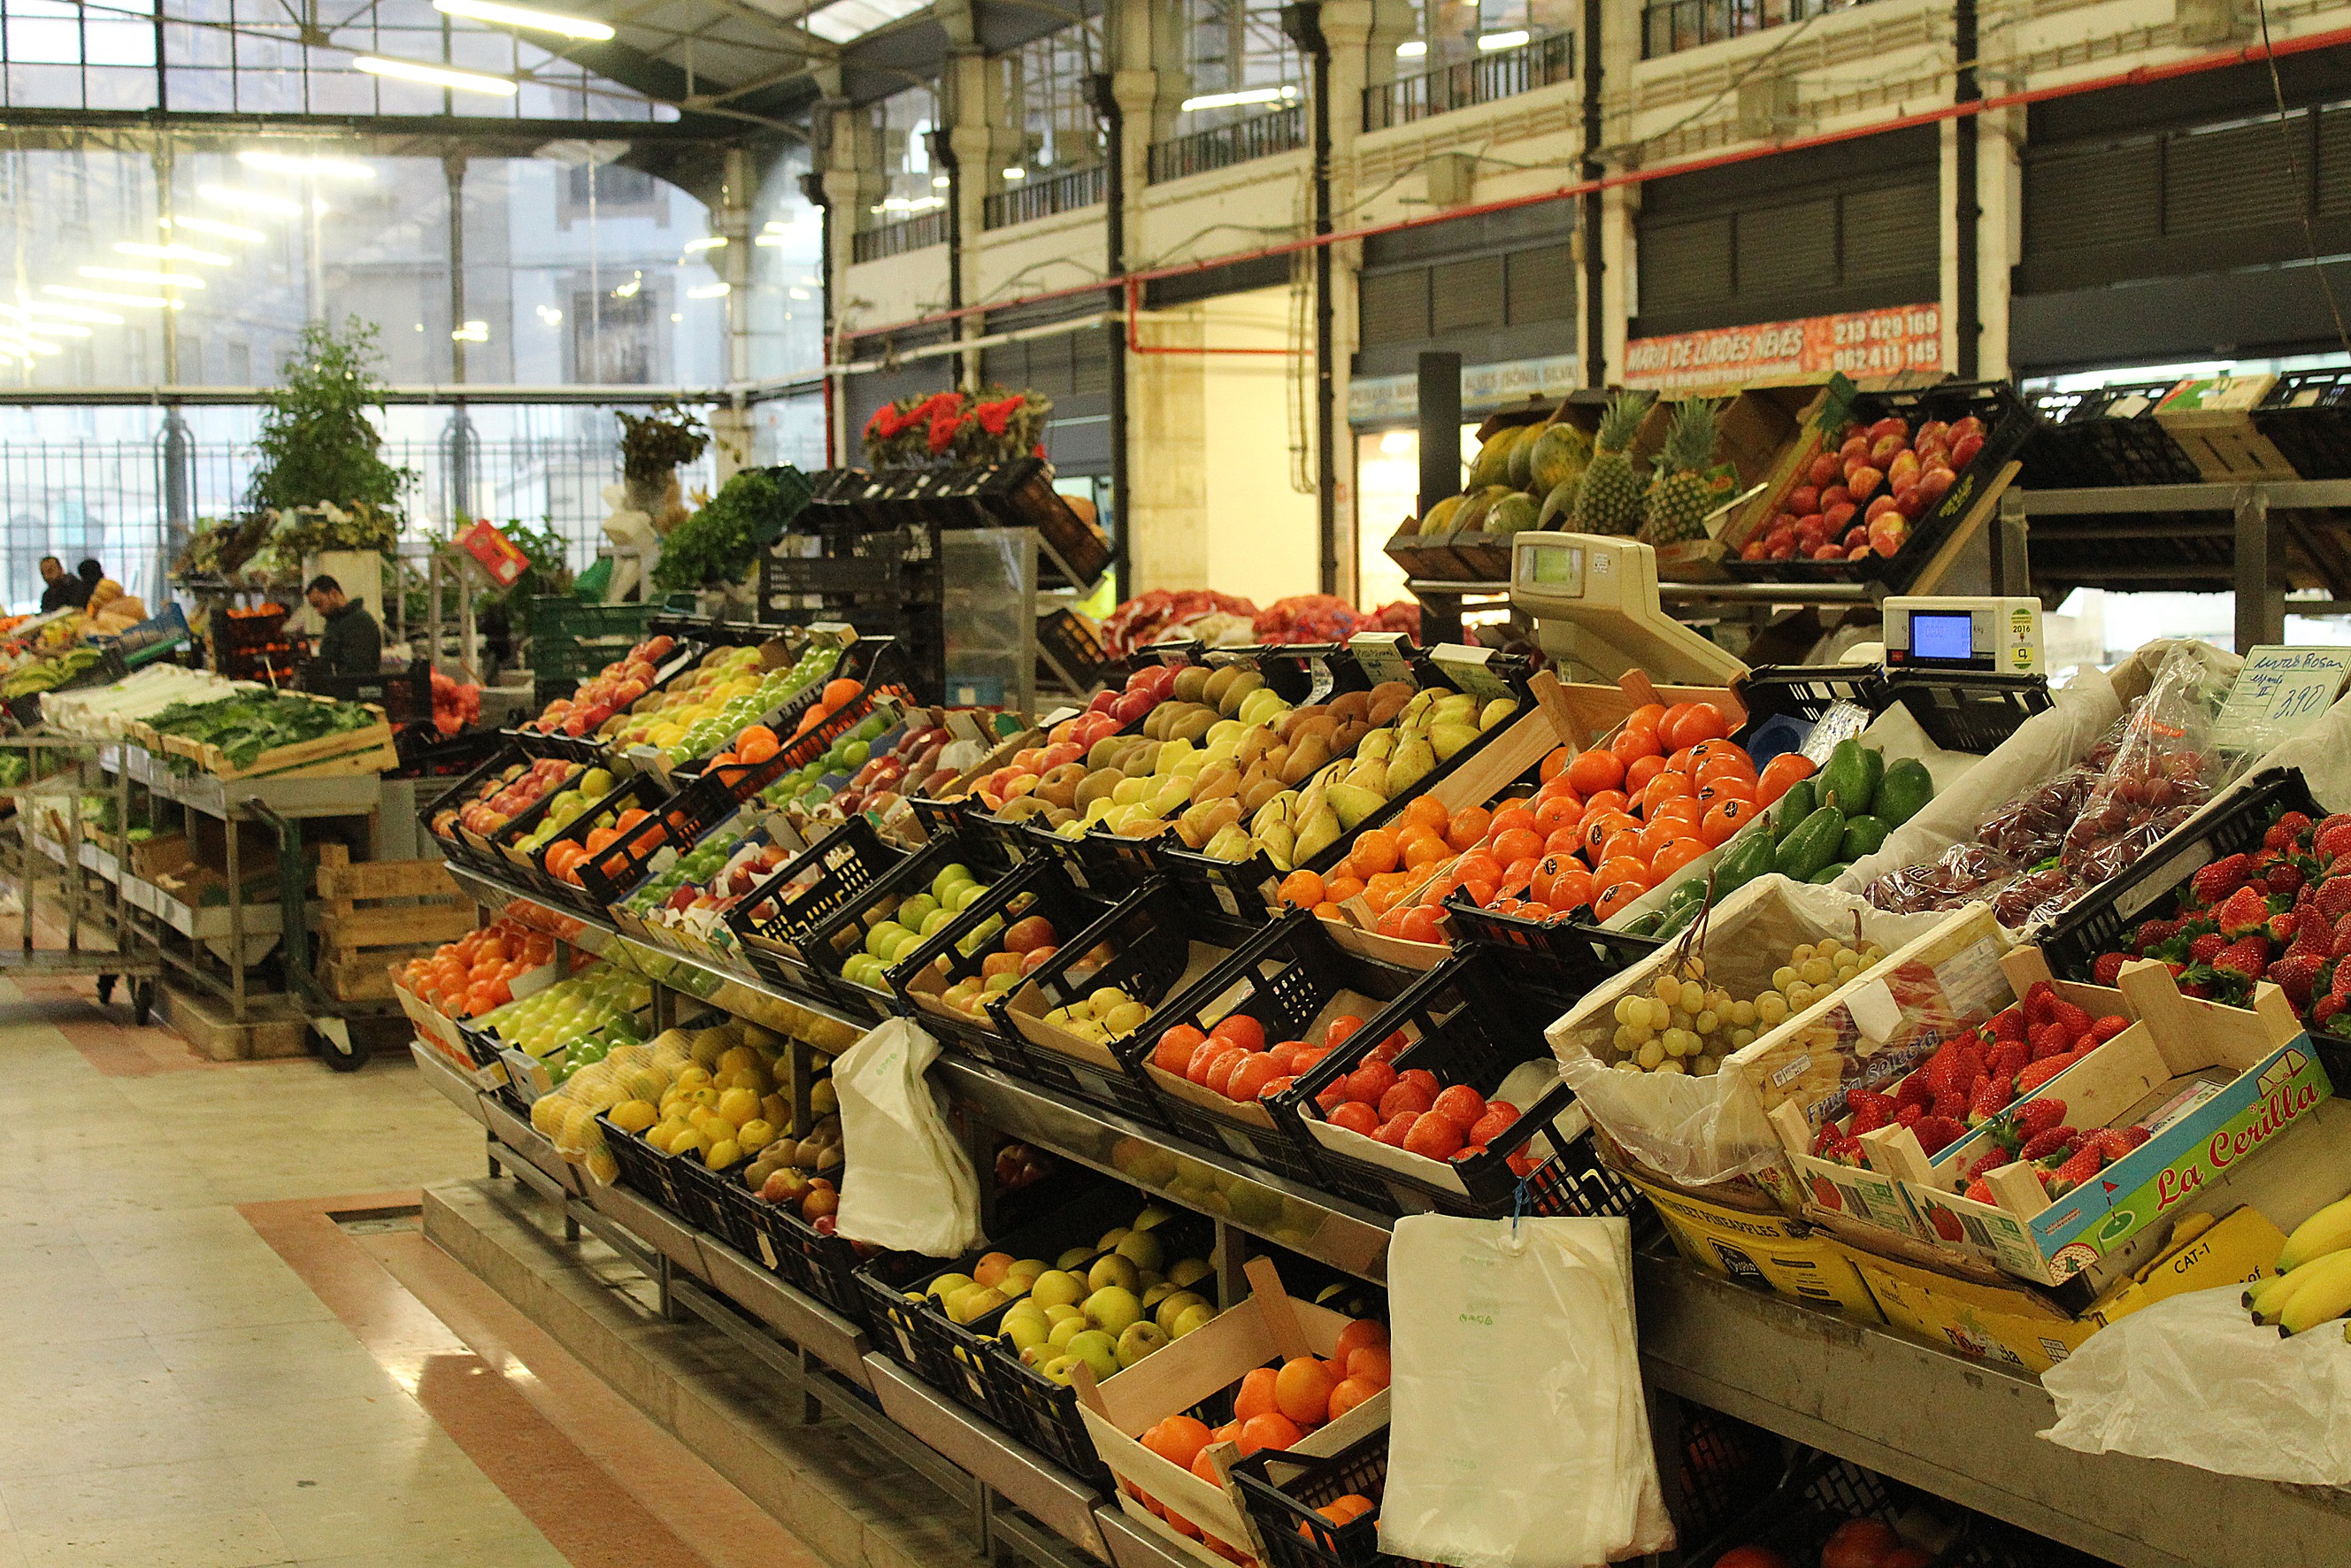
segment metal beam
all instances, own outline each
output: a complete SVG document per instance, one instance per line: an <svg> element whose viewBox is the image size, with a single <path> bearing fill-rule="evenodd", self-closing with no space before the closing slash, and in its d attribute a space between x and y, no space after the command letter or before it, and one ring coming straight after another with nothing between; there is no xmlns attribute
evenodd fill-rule
<svg viewBox="0 0 2351 1568"><path fill-rule="evenodd" d="M2351 508L2351 480L2284 480L2062 489L2027 489L2023 495L2023 510L2032 517L2148 512L2183 513L2215 512L2234 516L2247 489L2261 492L2270 508Z"/></svg>

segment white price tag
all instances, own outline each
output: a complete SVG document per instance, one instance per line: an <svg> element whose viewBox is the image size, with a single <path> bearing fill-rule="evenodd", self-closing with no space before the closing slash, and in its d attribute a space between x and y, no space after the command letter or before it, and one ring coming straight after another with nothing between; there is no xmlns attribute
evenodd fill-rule
<svg viewBox="0 0 2351 1568"><path fill-rule="evenodd" d="M1488 648L1447 643L1435 646L1430 654L1433 662L1459 689L1486 701L1515 695L1509 685L1489 668L1495 651Z"/></svg>
<svg viewBox="0 0 2351 1568"><path fill-rule="evenodd" d="M2351 672L2351 647L2259 646L2250 651L2214 728L2216 742L2225 749L2265 749L2310 727L2333 704Z"/></svg>
<svg viewBox="0 0 2351 1568"><path fill-rule="evenodd" d="M1403 651L1405 641L1404 634L1395 632L1364 632L1350 639L1348 646L1366 677L1374 685L1391 682L1413 683L1411 663Z"/></svg>

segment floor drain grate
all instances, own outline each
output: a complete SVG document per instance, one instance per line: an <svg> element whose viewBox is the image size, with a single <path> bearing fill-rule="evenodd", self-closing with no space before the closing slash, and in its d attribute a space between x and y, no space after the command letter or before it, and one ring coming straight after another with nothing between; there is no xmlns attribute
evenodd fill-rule
<svg viewBox="0 0 2351 1568"><path fill-rule="evenodd" d="M421 1206L411 1205L334 1212L329 1218L347 1234L360 1236L413 1231L421 1228Z"/></svg>

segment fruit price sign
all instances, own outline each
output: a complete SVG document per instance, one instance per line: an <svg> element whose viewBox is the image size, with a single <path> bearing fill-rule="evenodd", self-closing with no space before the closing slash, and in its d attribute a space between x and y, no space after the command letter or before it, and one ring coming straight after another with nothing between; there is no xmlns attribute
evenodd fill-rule
<svg viewBox="0 0 2351 1568"><path fill-rule="evenodd" d="M1626 385L1670 390L1731 388L1765 381L1839 371L1850 376L1885 376L1907 371L1941 369L1941 329L1939 305L1930 303L1632 340L1626 344Z"/></svg>

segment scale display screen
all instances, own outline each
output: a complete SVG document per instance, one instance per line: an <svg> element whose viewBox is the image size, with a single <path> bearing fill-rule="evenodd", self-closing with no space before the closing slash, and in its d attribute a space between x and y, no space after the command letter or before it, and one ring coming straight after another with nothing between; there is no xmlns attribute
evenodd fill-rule
<svg viewBox="0 0 2351 1568"><path fill-rule="evenodd" d="M1964 612L1914 612L1910 618L1910 657L1917 662L1970 663L1979 657L1974 647L1973 615Z"/></svg>
<svg viewBox="0 0 2351 1568"><path fill-rule="evenodd" d="M1536 584L1566 589L1573 592L1582 592L1583 574L1583 552L1581 549L1566 546L1552 546L1531 550L1531 581Z"/></svg>

